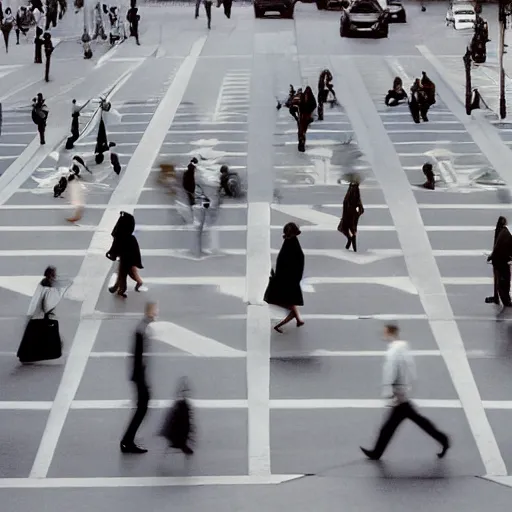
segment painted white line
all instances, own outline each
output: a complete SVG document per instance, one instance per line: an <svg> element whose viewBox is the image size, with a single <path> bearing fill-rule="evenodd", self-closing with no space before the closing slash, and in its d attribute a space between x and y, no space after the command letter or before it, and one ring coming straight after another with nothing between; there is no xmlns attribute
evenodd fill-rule
<svg viewBox="0 0 512 512"><path fill-rule="evenodd" d="M465 413L487 473L500 476L508 473L497 442L485 412L480 394L467 358L464 345L428 238L418 206L406 175L402 171L399 156L387 134L364 83L354 63L348 58L342 58L338 70L344 78L339 80L340 96L346 99L345 107L355 129L362 151L368 155L376 176L380 181L393 218L411 279L417 287L434 336L442 354Z"/></svg>
<svg viewBox="0 0 512 512"><path fill-rule="evenodd" d="M212 134L227 133L225 134L232 133L230 134L236 133L240 134L247 133L247 130L169 130L168 133L169 135L174 134ZM220 143L219 141L217 144Z"/></svg>
<svg viewBox="0 0 512 512"><path fill-rule="evenodd" d="M120 477L76 478L47 478L43 479L33 478L6 478L0 479L0 488L7 489L54 489L77 488L141 488L172 487L188 487L250 485L276 485L303 477L305 475L268 475L263 477L255 476L224 476L184 477Z"/></svg>
<svg viewBox="0 0 512 512"><path fill-rule="evenodd" d="M207 125L223 125L227 124L232 125L243 125L247 126L247 121L214 121L208 120L210 121L204 121L198 124L209 126ZM173 123L172 127L177 126L181 126L195 124L197 123L193 122L187 122L179 121ZM169 133L172 131L171 129Z"/></svg>
<svg viewBox="0 0 512 512"><path fill-rule="evenodd" d="M453 134L458 133L465 134L468 132L465 130L425 130L414 130L414 133L410 130L386 130L388 134L409 134L413 133L424 134ZM433 144L437 144L439 141L435 140L430 142ZM416 144L417 142L415 141L410 144ZM454 144L458 144L460 142L453 142ZM395 141L394 144L398 144Z"/></svg>
<svg viewBox="0 0 512 512"><path fill-rule="evenodd" d="M396 320L394 321L405 320L427 320L427 314L386 314L364 315L325 314L305 314L301 317L308 320L334 320L353 321L368 320L389 321ZM226 315L220 315L216 318L224 320L243 320L248 316L244 314L228 314Z"/></svg>
<svg viewBox="0 0 512 512"><path fill-rule="evenodd" d="M444 277L442 282L446 285L461 286L465 286L486 285L493 284L493 278L487 277ZM490 270L491 274L493 272Z"/></svg>
<svg viewBox="0 0 512 512"><path fill-rule="evenodd" d="M143 137L112 196L108 207L99 224L99 228L93 237L87 254L70 291L75 288L77 295L82 294L84 300L81 311L81 320L70 351L62 379L30 474L31 478L45 478L48 473L68 412L79 385L98 332L101 322L89 320L82 316L93 314L112 264L106 260L104 254L111 242L110 233L118 218L121 205L136 205L141 190L158 155L158 152L185 92L206 39L205 36L194 43L190 55L184 60L176 74L172 83L158 107Z"/></svg>
<svg viewBox="0 0 512 512"><path fill-rule="evenodd" d="M102 410L125 409L129 409L133 408L133 400L74 400L71 405L71 409L76 410ZM242 399L238 400L228 399L208 400L192 399L193 406L199 409L243 409L247 408L247 401ZM151 408L159 409L171 407L174 402L173 400L151 400L149 406Z"/></svg>
<svg viewBox="0 0 512 512"><path fill-rule="evenodd" d="M468 157L468 156L477 157L481 157L483 156L481 152L456 152L452 151L452 154L453 158ZM396 154L400 157L412 157L416 158L418 157L425 158L425 154L423 153L415 153L411 152L401 153L400 152ZM429 142L430 145L433 142ZM411 143L406 143L409 144Z"/></svg>
<svg viewBox="0 0 512 512"><path fill-rule="evenodd" d="M410 133L415 132L417 131L410 121L385 121L384 119L383 124L386 125L408 125L412 128L407 132ZM437 120L430 123L429 122L430 125L439 124L455 124L460 125L462 124L459 120L441 121ZM440 132L444 133L444 130L440 130ZM388 133L390 133L388 129ZM409 115L411 114L406 114Z"/></svg>
<svg viewBox="0 0 512 512"><path fill-rule="evenodd" d="M18 158L22 156L20 155L13 155L11 156L0 156L0 160L16 160Z"/></svg>
<svg viewBox="0 0 512 512"><path fill-rule="evenodd" d="M413 141L393 141L393 145L397 146L406 145L404 146L413 145L433 145L437 146L442 145L459 145L468 144L475 145L475 141L461 141L439 140L432 141L426 140L417 140ZM470 154L479 154L477 153L467 153Z"/></svg>
<svg viewBox="0 0 512 512"><path fill-rule="evenodd" d="M53 402L23 401L15 402L17 401L2 401L0 404L0 410L41 410L46 411L51 409Z"/></svg>

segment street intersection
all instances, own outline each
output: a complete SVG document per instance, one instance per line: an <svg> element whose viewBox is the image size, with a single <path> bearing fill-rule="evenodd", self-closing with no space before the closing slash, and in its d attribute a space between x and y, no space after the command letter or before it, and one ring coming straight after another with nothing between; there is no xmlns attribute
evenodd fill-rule
<svg viewBox="0 0 512 512"><path fill-rule="evenodd" d="M212 29L207 35L203 14L195 21L191 7L142 7L147 29L140 48L127 41L68 92L64 81L51 85L57 98L86 100L108 90L115 113L107 125L124 169L119 177L92 166L95 182L86 184L85 217L75 227L64 221L70 209L66 199L54 199L51 191L57 167L77 152L87 155L94 150L95 132L83 137L72 154L58 146L70 124L69 103L60 109L52 134L55 144L35 151L28 164L5 168L0 181L0 340L0 495L5 511L26 512L43 503L43 510L186 510L332 510L344 505L347 510L417 511L505 510L510 500L512 394L509 315L483 302L492 289L492 270L486 263L498 215L510 216L512 206L498 201L498 186L480 177L498 172L509 187L510 129L498 129L485 119L461 117L462 98L445 66L464 48L464 37L444 26L444 6L433 5L424 19L417 4L407 4L408 24L391 26L389 40L339 39L337 13L317 11L314 4L297 4L295 20L255 20L251 7L234 6L231 21L214 9ZM385 322L397 320L416 357L419 379L415 394L419 408L452 437L453 446L445 460L437 462L434 444L413 426L404 424L379 466L364 459L358 446L370 446L385 410L380 397L381 362L386 347L380 335ZM225 200L215 227L220 253L195 256L196 228L184 225L169 197L156 183L159 162L173 162L181 169L198 154L213 157L237 171L248 185L246 200ZM20 367L15 358L30 298L48 263L75 282L57 310L66 354L60 362ZM292 220L302 227L301 243L306 256L304 326L278 335L270 327L281 313L261 304L270 269L281 244L282 226ZM159 301L160 313L148 360L153 403L139 436L149 453L136 459L121 456L118 442L133 403L128 368L134 328L149 297ZM113 269L104 255L110 244L110 232L121 209L134 212L144 268L140 273L149 292L129 292L125 302L106 291ZM325 120L311 125L304 155L297 152L296 125L286 110L276 111L276 99L286 96L289 84L316 87L319 72L326 67L332 71L340 106L326 110ZM156 434L181 376L190 378L198 428L196 453L190 462L166 450ZM398 74L407 86L425 70L439 88L429 123L414 125L406 106L387 109L382 99ZM361 194L365 212L361 220L357 255L344 250L345 239L337 231L348 171L362 176ZM421 165L432 161L439 179L436 191L422 190ZM0 140L0 163L13 139L8 123ZM16 104L23 96L12 90Z"/></svg>

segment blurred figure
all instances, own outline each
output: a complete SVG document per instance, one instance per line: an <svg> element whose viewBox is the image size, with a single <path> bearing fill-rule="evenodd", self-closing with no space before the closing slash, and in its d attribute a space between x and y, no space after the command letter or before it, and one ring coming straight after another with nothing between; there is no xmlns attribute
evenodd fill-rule
<svg viewBox="0 0 512 512"><path fill-rule="evenodd" d="M138 13L138 7L132 6L128 11L127 16L127 20L129 23L129 32L130 36L135 38L137 45L140 45L139 38L139 28L140 16Z"/></svg>
<svg viewBox="0 0 512 512"><path fill-rule="evenodd" d="M496 239L493 250L486 260L492 263L494 278L497 288L498 295L504 307L512 307L510 295L511 279L511 274L510 263L512 259L512 236L509 230L507 220L503 217L499 217L495 233ZM496 303L493 296L492 301Z"/></svg>
<svg viewBox="0 0 512 512"><path fill-rule="evenodd" d="M135 229L135 221L134 216L126 212L121 212L117 223L112 232L113 243L106 256L113 261L119 258L119 262L117 279L114 285L109 288L109 292L113 294L116 293L119 297L127 298L126 292L127 288L127 280L128 276L136 282L135 291L137 292L142 291L143 282L138 272L138 269L143 269L139 245L137 240L133 233Z"/></svg>
<svg viewBox="0 0 512 512"><path fill-rule="evenodd" d="M62 350L58 321L54 319L54 311L72 282L65 283L57 279L56 267L48 266L44 273L44 277L37 287L27 312L28 320L21 343L17 352L17 356L22 363L56 359L61 358Z"/></svg>
<svg viewBox="0 0 512 512"><path fill-rule="evenodd" d="M242 193L241 188L240 178L237 172L230 172L228 165L222 165L220 169L220 188L225 196L235 198L240 197Z"/></svg>
<svg viewBox="0 0 512 512"><path fill-rule="evenodd" d="M33 23L33 19L32 12L25 6L20 6L17 12L16 17L16 44L19 45L20 43L19 38L21 33L26 37L32 23Z"/></svg>
<svg viewBox="0 0 512 512"><path fill-rule="evenodd" d="M46 20L45 31L49 31L51 26L54 28L57 26L58 10L58 0L46 0Z"/></svg>
<svg viewBox="0 0 512 512"><path fill-rule="evenodd" d="M83 50L83 55L85 60L89 60L93 57L93 53L91 47L91 38L88 31L87 27L84 27L83 33L81 38Z"/></svg>
<svg viewBox="0 0 512 512"><path fill-rule="evenodd" d="M51 61L51 56L54 50L54 47L52 41L50 32L46 32L43 36L43 43L45 54L45 82L49 82L50 65Z"/></svg>
<svg viewBox="0 0 512 512"><path fill-rule="evenodd" d="M98 38L98 35L103 40L107 40L107 36L105 32L105 29L102 10L100 2L97 2L94 8L94 30L92 38L94 40Z"/></svg>
<svg viewBox="0 0 512 512"><path fill-rule="evenodd" d="M305 153L306 135L309 126L313 121L313 114L317 106L317 104L313 93L311 87L307 86L300 98L299 109L298 132L298 150Z"/></svg>
<svg viewBox="0 0 512 512"><path fill-rule="evenodd" d="M190 445L193 440L193 435L195 431L192 406L188 398L190 391L187 378L183 377L179 383L176 401L166 415L160 434L163 437L168 441L170 447L181 450L185 455L189 456L194 453Z"/></svg>
<svg viewBox="0 0 512 512"><path fill-rule="evenodd" d="M423 185L423 188L430 190L435 190L435 177L432 164L427 162L423 165L422 170L426 180Z"/></svg>
<svg viewBox="0 0 512 512"><path fill-rule="evenodd" d="M140 454L147 453L147 450L139 446L135 442L135 437L140 426L146 415L150 398L150 391L147 383L146 368L146 360L145 355L148 351L148 342L150 337L148 331L149 326L156 318L158 314L158 305L154 302L148 302L145 307L144 317L136 329L133 351L133 368L131 380L135 385L137 399L136 410L120 443L121 452L127 454Z"/></svg>
<svg viewBox="0 0 512 512"><path fill-rule="evenodd" d="M208 29L211 29L211 12L212 8L213 0L196 0L195 13L196 20L199 16L199 11L201 3L201 1L203 1L207 18L207 25Z"/></svg>
<svg viewBox="0 0 512 512"><path fill-rule="evenodd" d="M343 201L343 206L342 217L338 226L338 231L342 233L347 239L347 243L345 249L349 250L352 245L354 252L357 252L357 242L356 238L357 234L357 229L360 216L364 213L364 208L361 199L359 184L356 182L351 182L349 186Z"/></svg>
<svg viewBox="0 0 512 512"><path fill-rule="evenodd" d="M1 30L3 35L6 51L8 54L9 38L10 34L15 24L15 19L13 15L10 6L5 9L4 15L1 26Z"/></svg>
<svg viewBox="0 0 512 512"><path fill-rule="evenodd" d="M425 71L422 71L421 86L425 94L428 105L431 106L436 103L435 94L436 90L434 82L428 77Z"/></svg>
<svg viewBox="0 0 512 512"><path fill-rule="evenodd" d="M82 219L84 207L84 193L83 188L78 178L78 174L72 173L68 178L68 185L67 189L69 190L70 198L70 203L74 208L74 212L72 216L66 219L69 222L74 223L79 221Z"/></svg>
<svg viewBox="0 0 512 512"><path fill-rule="evenodd" d="M493 267L494 292L493 296L486 297L485 303L491 303L498 304L500 303L499 296L499 284L498 277ZM507 219L501 215L498 219L495 229L493 247L495 246L499 235L504 228L507 224Z"/></svg>
<svg viewBox="0 0 512 512"><path fill-rule="evenodd" d="M299 228L295 223L291 222L284 226L283 233L283 237L284 241L277 257L275 271L272 270L269 282L263 300L269 304L281 307L289 311L288 315L273 328L278 332L282 333L281 327L282 327L294 319L298 328L304 324L300 317L297 307L304 305L301 283L303 276L305 261L304 255L298 237L301 233Z"/></svg>
<svg viewBox="0 0 512 512"><path fill-rule="evenodd" d="M317 112L319 121L323 120L324 109L324 105L328 100L328 96L330 92L333 96L335 102L336 100L336 95L332 83L333 77L329 69L324 69L321 73L319 77L318 88L318 103Z"/></svg>
<svg viewBox="0 0 512 512"><path fill-rule="evenodd" d="M118 154L112 149L117 146L115 142L110 142L109 145L110 157L110 161L114 172L119 176L122 170L122 167L120 163Z"/></svg>
<svg viewBox="0 0 512 512"><path fill-rule="evenodd" d="M374 448L370 450L361 447L361 451L371 460L379 460L383 454L397 428L405 419L409 419L441 444L442 450L437 454L439 458L443 458L450 447L450 442L448 436L436 428L431 421L420 414L410 401L409 397L416 374L414 360L410 352L408 342L399 339L399 327L393 323L385 326L385 338L388 343L388 347L383 369L383 396L392 400L392 408L388 417L382 426Z"/></svg>
<svg viewBox="0 0 512 512"><path fill-rule="evenodd" d="M40 144L43 145L45 144L45 133L49 110L47 106L43 97L42 93L38 93L36 98L32 99L32 120L37 127L40 138Z"/></svg>
<svg viewBox="0 0 512 512"><path fill-rule="evenodd" d="M385 102L386 106L394 107L400 104L400 101L407 100L407 94L403 88L403 83L401 77L395 77L393 84L393 88L389 90L385 98Z"/></svg>
<svg viewBox="0 0 512 512"><path fill-rule="evenodd" d="M192 208L195 203L195 195L196 185L195 174L198 162L197 158L192 158L183 174L182 179L182 186L185 192L188 199L189 206Z"/></svg>
<svg viewBox="0 0 512 512"><path fill-rule="evenodd" d="M35 50L34 63L38 64L42 64L43 63L42 58L42 50L44 43L43 39L42 38L43 32L42 28L41 28L37 26L36 29L36 35L34 41Z"/></svg>

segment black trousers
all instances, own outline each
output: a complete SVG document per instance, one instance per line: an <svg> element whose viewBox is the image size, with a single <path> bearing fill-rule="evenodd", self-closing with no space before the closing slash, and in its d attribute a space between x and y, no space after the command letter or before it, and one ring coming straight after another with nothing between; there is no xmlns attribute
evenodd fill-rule
<svg viewBox="0 0 512 512"><path fill-rule="evenodd" d="M317 104L317 108L318 120L323 120L324 108L324 104L326 101L328 97L329 89L325 89L318 92Z"/></svg>
<svg viewBox="0 0 512 512"><path fill-rule="evenodd" d="M56 27L57 25L58 11L57 9L48 9L46 15L45 31L48 31L50 28L50 26Z"/></svg>
<svg viewBox="0 0 512 512"><path fill-rule="evenodd" d="M211 18L212 2L205 2L205 5L204 3L207 18L208 24L208 28L212 27L211 26Z"/></svg>
<svg viewBox="0 0 512 512"><path fill-rule="evenodd" d="M224 12L227 18L230 19L231 15L232 4L232 0L224 0L223 4L224 6Z"/></svg>
<svg viewBox="0 0 512 512"><path fill-rule="evenodd" d="M45 76L44 78L46 82L49 82L49 78L50 66L51 57L47 56L46 55L45 66Z"/></svg>
<svg viewBox="0 0 512 512"><path fill-rule="evenodd" d="M37 125L40 138L40 144L45 144L45 135L46 123L44 122L45 123L40 123Z"/></svg>
<svg viewBox="0 0 512 512"><path fill-rule="evenodd" d="M129 445L133 444L135 439L136 434L146 415L150 398L149 389L145 380L145 378L134 382L136 388L137 400L136 409L134 414L122 439L122 443Z"/></svg>
<svg viewBox="0 0 512 512"><path fill-rule="evenodd" d="M493 268L495 275L495 279L497 282L498 294L501 301L504 306L509 306L511 303L510 293L511 285L511 271L510 267L508 263L501 264L493 264Z"/></svg>
<svg viewBox="0 0 512 512"><path fill-rule="evenodd" d="M410 402L405 402L394 406L393 406L388 417L382 426L380 430L379 436L373 451L374 454L377 458L381 457L399 425L407 418L412 421L419 427L429 435L442 444L446 443L448 439L446 435L438 430L431 421L420 414Z"/></svg>

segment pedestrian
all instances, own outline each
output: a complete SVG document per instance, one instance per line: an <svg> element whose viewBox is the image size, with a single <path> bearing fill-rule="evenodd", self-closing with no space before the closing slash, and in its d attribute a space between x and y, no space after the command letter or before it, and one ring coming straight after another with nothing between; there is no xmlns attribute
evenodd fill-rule
<svg viewBox="0 0 512 512"><path fill-rule="evenodd" d="M36 28L38 27L42 29L43 29L42 23L43 15L43 8L42 4L35 3L32 3L32 5L31 9L33 18Z"/></svg>
<svg viewBox="0 0 512 512"><path fill-rule="evenodd" d="M143 282L138 272L138 269L143 269L139 245L137 240L133 233L135 229L135 221L134 216L125 212L121 212L120 217L112 232L113 243L110 249L107 253L107 257L113 261L119 259L117 278L115 283L109 288L109 292L113 294L115 293L122 298L127 298L126 292L127 288L127 280L128 276L136 283L135 292L143 291Z"/></svg>
<svg viewBox="0 0 512 512"><path fill-rule="evenodd" d="M338 231L344 235L347 239L347 243L345 249L349 250L352 245L354 252L357 252L357 230L360 217L364 212L364 208L361 199L360 191L358 182L351 182L348 188L343 201L343 206L342 215L338 227Z"/></svg>
<svg viewBox="0 0 512 512"><path fill-rule="evenodd" d="M112 46L121 39L120 30L119 18L118 16L117 7L114 6L109 9L108 13L110 25L110 31L109 35L110 43Z"/></svg>
<svg viewBox="0 0 512 512"><path fill-rule="evenodd" d="M399 339L399 327L394 324L387 324L384 331L385 338L388 343L388 347L383 368L383 397L391 399L391 410L386 420L382 426L374 448L370 450L361 447L362 452L371 460L379 460L383 454L397 428L405 419L409 419L441 444L442 450L436 455L442 459L450 447L450 441L447 435L436 428L432 422L418 412L411 402L410 397L411 388L416 376L414 360L409 350L409 346L407 342Z"/></svg>
<svg viewBox="0 0 512 512"><path fill-rule="evenodd" d="M195 16L196 20L199 16L199 12L201 1L203 1L207 18L207 25L208 29L211 29L211 16L213 0L196 0L196 5Z"/></svg>
<svg viewBox="0 0 512 512"><path fill-rule="evenodd" d="M187 378L183 377L180 381L178 387L177 398L170 410L166 414L160 433L168 442L170 447L176 449L181 450L185 455L190 456L194 453L190 445L193 441L195 430L192 405L189 400L189 395L190 391Z"/></svg>
<svg viewBox="0 0 512 512"><path fill-rule="evenodd" d="M32 12L25 6L20 6L17 12L16 17L16 30L15 28L16 36L16 44L19 46L20 42L19 38L21 33L26 37L32 23L33 19Z"/></svg>
<svg viewBox="0 0 512 512"><path fill-rule="evenodd" d="M302 94L300 98L298 128L298 151L305 152L306 136L309 125L313 122L313 113L318 106L313 93L311 87L307 86Z"/></svg>
<svg viewBox="0 0 512 512"><path fill-rule="evenodd" d="M78 174L72 173L68 178L68 186L70 203L74 208L74 212L70 218L69 216L66 220L71 223L79 222L83 216L84 204L84 193L82 185L79 181Z"/></svg>
<svg viewBox="0 0 512 512"><path fill-rule="evenodd" d="M490 304L494 303L499 305L500 301L499 296L499 281L497 272L495 270L493 264L493 276L494 292L493 296L485 297L485 303ZM501 215L498 219L495 229L494 236L493 249L495 245L500 234L507 224L507 219Z"/></svg>
<svg viewBox="0 0 512 512"><path fill-rule="evenodd" d="M218 8L220 8L222 4L224 8L224 13L227 18L230 19L231 15L232 4L232 0L218 0L217 7Z"/></svg>
<svg viewBox="0 0 512 512"><path fill-rule="evenodd" d="M385 98L385 105L390 107L399 106L400 102L407 99L407 94L403 88L403 83L401 77L395 77L392 89L388 90L388 92Z"/></svg>
<svg viewBox="0 0 512 512"><path fill-rule="evenodd" d="M46 5L46 18L45 31L49 31L51 26L54 28L57 26L58 10L58 0L47 0Z"/></svg>
<svg viewBox="0 0 512 512"><path fill-rule="evenodd" d="M65 0L58 0L59 11L58 18L59 20L63 20L62 19L65 14L67 10L67 1Z"/></svg>
<svg viewBox="0 0 512 512"><path fill-rule="evenodd" d="M62 348L58 323L54 317L54 311L72 282L58 281L56 267L48 266L44 273L44 277L37 287L29 306L27 314L28 320L23 337L17 352L17 356L22 363L34 362L61 358Z"/></svg>
<svg viewBox="0 0 512 512"><path fill-rule="evenodd" d="M195 197L196 183L195 176L196 166L198 162L197 158L192 158L183 174L182 181L182 186L186 194L190 208L194 207L195 201Z"/></svg>
<svg viewBox="0 0 512 512"><path fill-rule="evenodd" d="M34 63L38 64L42 64L43 63L42 56L42 50L44 43L42 36L43 34L43 29L38 26L36 26L36 33L34 41L35 49Z"/></svg>
<svg viewBox="0 0 512 512"><path fill-rule="evenodd" d="M110 157L110 161L113 169L115 173L119 176L122 170L122 167L120 163L118 154L113 151L113 149L116 145L116 143L114 142L110 142L109 145Z"/></svg>
<svg viewBox="0 0 512 512"><path fill-rule="evenodd" d="M73 142L77 142L75 141L78 140L80 134L79 125L79 120L81 108L79 105L77 105L76 99L72 99L72 106L71 115L72 119L71 126L71 134Z"/></svg>
<svg viewBox="0 0 512 512"><path fill-rule="evenodd" d="M51 38L51 34L47 31L43 36L43 42L45 54L46 61L45 62L45 82L49 82L50 65L51 61L51 56L54 50L54 47Z"/></svg>
<svg viewBox="0 0 512 512"><path fill-rule="evenodd" d="M336 95L334 91L332 83L333 77L329 69L324 69L321 73L319 77L318 88L318 103L317 112L319 121L323 121L324 107L324 103L326 103L328 99L329 93L332 93L335 102L336 100Z"/></svg>
<svg viewBox="0 0 512 512"><path fill-rule="evenodd" d="M99 36L102 40L106 40L107 36L105 32L101 3L97 2L94 8L94 31L92 39L95 40Z"/></svg>
<svg viewBox="0 0 512 512"><path fill-rule="evenodd" d="M495 234L498 231L493 249L490 255L488 256L487 261L492 263L495 282L496 282L498 295L504 307L512 307L510 295L511 279L511 274L510 263L512 259L512 236L509 229L506 218L500 222L501 216L497 224Z"/></svg>
<svg viewBox="0 0 512 512"><path fill-rule="evenodd" d="M147 413L150 397L150 392L147 381L147 372L145 355L149 350L148 344L150 336L149 329L150 325L156 318L158 314L158 305L154 302L147 302L145 308L144 317L136 328L133 352L133 368L131 379L135 386L137 400L136 405L136 410L120 443L121 452L127 454L140 454L147 453L147 449L138 446L135 442L135 437L139 428Z"/></svg>
<svg viewBox="0 0 512 512"><path fill-rule="evenodd" d="M127 20L129 23L129 31L130 37L135 37L136 43L138 45L140 45L139 38L139 26L140 16L138 13L138 7L132 6L128 11L127 16Z"/></svg>
<svg viewBox="0 0 512 512"><path fill-rule="evenodd" d="M3 34L6 51L8 54L9 37L12 30L15 24L15 19L13 15L12 16L12 11L10 7L6 8L1 26L1 29Z"/></svg>
<svg viewBox="0 0 512 512"><path fill-rule="evenodd" d="M430 190L435 190L435 176L433 171L433 167L431 163L428 162L423 165L422 170L426 180L423 185L423 188Z"/></svg>
<svg viewBox="0 0 512 512"><path fill-rule="evenodd" d="M422 71L422 77L420 82L422 90L424 91L427 102L429 106L435 105L436 101L435 97L436 89L434 82L428 77L425 71Z"/></svg>
<svg viewBox="0 0 512 512"><path fill-rule="evenodd" d="M85 60L89 60L93 57L93 53L92 51L90 41L91 43L91 38L89 34L88 29L89 28L85 27L84 28L83 34L81 39L83 47L83 55Z"/></svg>
<svg viewBox="0 0 512 512"><path fill-rule="evenodd" d="M103 112L101 112L97 138L95 149L95 162L100 165L104 160L104 153L109 151L109 147L107 135L105 122L103 118Z"/></svg>
<svg viewBox="0 0 512 512"><path fill-rule="evenodd" d="M40 144L43 145L45 144L45 133L49 110L45 103L42 93L38 93L36 98L33 99L32 108L32 120L37 126L40 138Z"/></svg>
<svg viewBox="0 0 512 512"><path fill-rule="evenodd" d="M269 282L263 300L269 304L278 306L289 311L288 315L273 328L278 332L282 334L281 328L295 318L297 327L301 327L304 323L300 317L297 307L304 305L301 283L303 276L305 261L303 252L298 237L301 233L299 228L295 223L291 222L285 225L283 229L283 237L284 241L277 257L275 271L272 270Z"/></svg>

